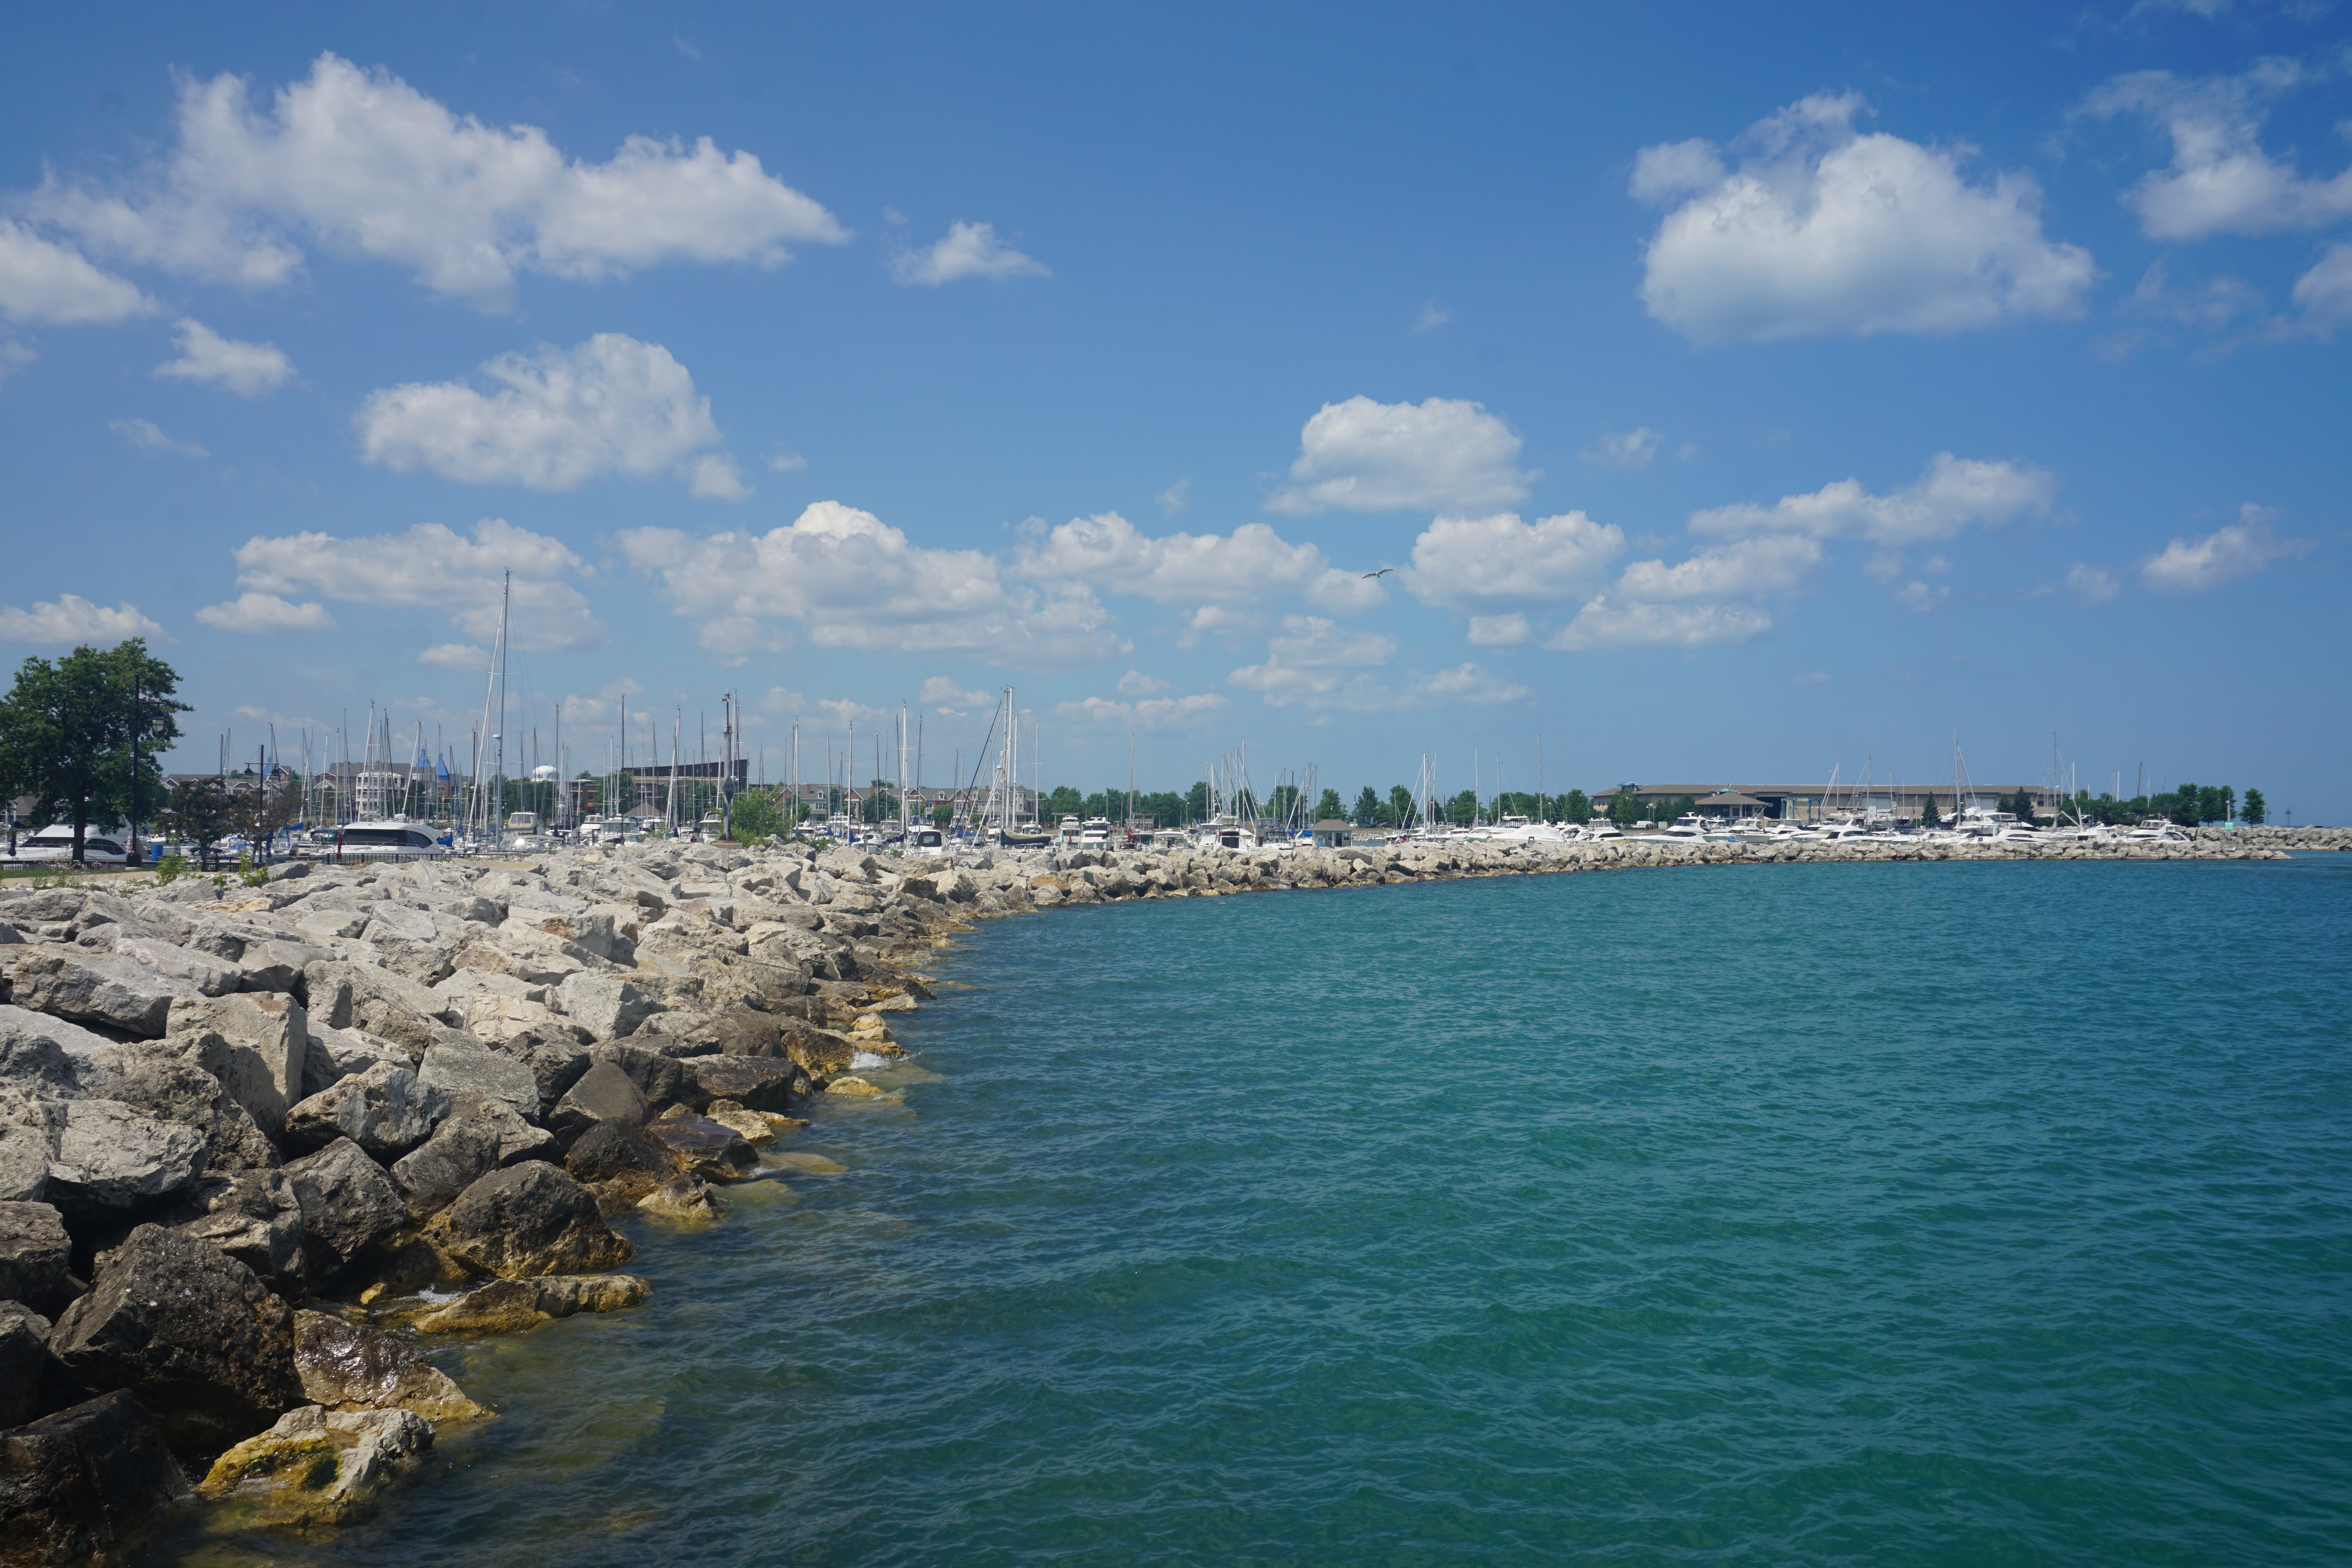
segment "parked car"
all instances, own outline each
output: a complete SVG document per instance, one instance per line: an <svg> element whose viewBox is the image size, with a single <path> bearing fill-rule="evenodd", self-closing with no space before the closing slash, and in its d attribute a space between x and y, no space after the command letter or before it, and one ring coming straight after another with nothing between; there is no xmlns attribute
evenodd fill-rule
<svg viewBox="0 0 2352 1568"><path fill-rule="evenodd" d="M16 859L26 863L69 862L73 856L73 829L70 824L47 826L36 834L18 837ZM85 864L125 864L127 858L124 843L110 836L108 830L94 826L85 829L83 859Z"/></svg>

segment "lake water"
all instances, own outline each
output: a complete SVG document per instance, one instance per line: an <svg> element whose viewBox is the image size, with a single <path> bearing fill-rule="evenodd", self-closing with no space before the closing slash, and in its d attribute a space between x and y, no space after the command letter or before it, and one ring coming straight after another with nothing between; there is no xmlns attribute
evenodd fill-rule
<svg viewBox="0 0 2352 1568"><path fill-rule="evenodd" d="M2341 1564L2352 1541L2352 857L2277 864L1900 864L1691 868L1093 907L986 926L936 966L953 987L904 1024L903 1105L824 1104L795 1145L848 1169L730 1190L724 1224L694 1236L636 1228L647 1308L451 1351L444 1363L504 1418L452 1438L377 1521L321 1540L217 1542L183 1563L668 1564L2177 1563Z"/></svg>

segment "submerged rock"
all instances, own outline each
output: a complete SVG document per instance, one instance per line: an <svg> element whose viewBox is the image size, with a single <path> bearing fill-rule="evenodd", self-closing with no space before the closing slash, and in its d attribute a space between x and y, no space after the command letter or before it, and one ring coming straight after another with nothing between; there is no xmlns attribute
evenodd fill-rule
<svg viewBox="0 0 2352 1568"><path fill-rule="evenodd" d="M482 1334L524 1331L544 1322L583 1312L609 1311L636 1307L651 1293L644 1279L624 1275L591 1275L497 1281L479 1288L416 1321L419 1331L440 1334Z"/></svg>
<svg viewBox="0 0 2352 1568"><path fill-rule="evenodd" d="M360 1411L329 1410L312 1404L288 1413L266 1432L230 1447L215 1463L198 1489L212 1497L235 1493L241 1510L257 1513L265 1522L291 1525L347 1523L371 1508L383 1489L411 1469L434 1440L433 1424L404 1407Z"/></svg>
<svg viewBox="0 0 2352 1568"><path fill-rule="evenodd" d="M717 1219L717 1212L711 1202L707 1184L696 1175L680 1173L656 1188L637 1201L636 1207L648 1214L675 1222L701 1223Z"/></svg>

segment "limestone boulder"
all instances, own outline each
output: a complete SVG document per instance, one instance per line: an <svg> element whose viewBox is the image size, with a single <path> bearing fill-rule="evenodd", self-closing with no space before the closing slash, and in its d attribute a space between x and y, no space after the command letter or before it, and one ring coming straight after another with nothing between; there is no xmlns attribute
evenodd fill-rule
<svg viewBox="0 0 2352 1568"><path fill-rule="evenodd" d="M68 1097L83 1093L110 1041L74 1023L9 1005L0 1005L0 1089L37 1096Z"/></svg>
<svg viewBox="0 0 2352 1568"><path fill-rule="evenodd" d="M526 1028L493 1047L501 1055L524 1064L531 1071L540 1101L532 1115L543 1119L588 1070L592 1061L584 1046L563 1026Z"/></svg>
<svg viewBox="0 0 2352 1568"><path fill-rule="evenodd" d="M313 1276L324 1281L390 1241L407 1224L408 1213L404 1197L392 1177L356 1143L344 1138L310 1155L290 1163L283 1169L300 1206L304 1248Z"/></svg>
<svg viewBox="0 0 2352 1568"><path fill-rule="evenodd" d="M46 1192L48 1200L68 1213L126 1209L177 1194L194 1182L206 1147L205 1134L186 1125L149 1116L121 1101L86 1099L53 1106Z"/></svg>
<svg viewBox="0 0 2352 1568"><path fill-rule="evenodd" d="M17 1300L0 1300L0 1427L16 1426L39 1415L39 1392L47 1360L47 1342L51 1327L50 1321Z"/></svg>
<svg viewBox="0 0 2352 1568"><path fill-rule="evenodd" d="M314 1151L340 1138L348 1138L377 1160L395 1159L423 1142L452 1106L447 1091L425 1084L408 1068L380 1061L363 1071L342 1079L292 1107L287 1116L286 1137L289 1145Z"/></svg>
<svg viewBox="0 0 2352 1568"><path fill-rule="evenodd" d="M55 1372L63 1386L84 1396L121 1388L135 1393L170 1444L194 1452L217 1451L263 1428L304 1400L293 1357L292 1311L250 1269L214 1247L155 1225L142 1225L98 1261L90 1289L62 1312L48 1342Z"/></svg>
<svg viewBox="0 0 2352 1568"><path fill-rule="evenodd" d="M706 1182L695 1174L678 1174L639 1199L635 1206L642 1213L674 1223L700 1226L719 1217Z"/></svg>
<svg viewBox="0 0 2352 1568"><path fill-rule="evenodd" d="M481 1177L429 1224L426 1237L449 1256L478 1270L509 1279L603 1271L629 1259L633 1248L604 1224L594 1199L560 1168L542 1161L528 1161Z"/></svg>
<svg viewBox="0 0 2352 1568"><path fill-rule="evenodd" d="M541 1104L539 1083L529 1064L488 1048L446 1041L436 1045L427 1052L418 1070L419 1082L429 1088L449 1094L453 1101L467 1099L502 1101L519 1116L528 1119L539 1116Z"/></svg>
<svg viewBox="0 0 2352 1568"><path fill-rule="evenodd" d="M291 940L271 939L247 942L237 961L244 976L244 989L249 992L269 994L293 994L303 985L307 968L310 963L332 961L332 954L328 950Z"/></svg>
<svg viewBox="0 0 2352 1568"><path fill-rule="evenodd" d="M417 1321L415 1327L422 1332L436 1334L482 1334L526 1331L547 1321L581 1313L625 1310L640 1305L652 1291L643 1279L623 1275L594 1275L497 1280L478 1288Z"/></svg>
<svg viewBox="0 0 2352 1568"><path fill-rule="evenodd" d="M329 1410L406 1409L434 1423L485 1419L492 1413L468 1397L452 1379L429 1363L406 1339L345 1318L312 1310L298 1310L295 1315L296 1361L306 1397Z"/></svg>
<svg viewBox="0 0 2352 1568"><path fill-rule="evenodd" d="M567 1017L589 1030L598 1039L614 1039L632 1035L653 1009L650 1000L634 985L617 976L583 972L567 977L552 993L552 1004Z"/></svg>
<svg viewBox="0 0 2352 1568"><path fill-rule="evenodd" d="M445 1207L480 1177L506 1164L553 1152L552 1135L523 1121L505 1101L465 1099L425 1142L393 1164L389 1173L401 1189L411 1217L421 1221Z"/></svg>
<svg viewBox="0 0 2352 1568"><path fill-rule="evenodd" d="M638 1126L608 1121L595 1125L572 1146L565 1158L565 1171L596 1194L601 1210L609 1215L628 1207L677 1173L668 1149Z"/></svg>
<svg viewBox="0 0 2352 1568"><path fill-rule="evenodd" d="M419 1056L433 1044L432 1026L442 1018L445 1004L427 985L388 969L338 961L310 965L304 974L310 1013L320 1021L334 1028L355 1028L388 1039Z"/></svg>
<svg viewBox="0 0 2352 1568"><path fill-rule="evenodd" d="M167 1037L178 1043L181 1053L217 1079L270 1137L281 1136L288 1110L303 1098L310 1031L306 1008L290 994L248 992L237 994L180 999L169 1014Z"/></svg>
<svg viewBox="0 0 2352 1568"><path fill-rule="evenodd" d="M110 1562L189 1496L188 1484L157 1426L134 1394L118 1390L0 1434L0 1562L42 1565Z"/></svg>
<svg viewBox="0 0 2352 1568"><path fill-rule="evenodd" d="M434 1438L433 1423L404 1408L350 1412L310 1405L287 1413L267 1431L231 1447L216 1459L197 1490L209 1497L236 1496L235 1515L255 1522L296 1528L346 1524L373 1510L385 1489L415 1469Z"/></svg>
<svg viewBox="0 0 2352 1568"><path fill-rule="evenodd" d="M274 1168L280 1163L278 1152L253 1116L217 1078L194 1062L157 1046L143 1045L110 1050L103 1073L92 1088L93 1094L125 1104L147 1117L181 1124L201 1134L204 1143L200 1170L211 1175ZM166 1039L165 1048L184 1043Z"/></svg>
<svg viewBox="0 0 2352 1568"><path fill-rule="evenodd" d="M24 1303L35 1311L54 1315L69 1300L68 1273L72 1246L59 1212L50 1205L36 1202L0 1202L0 1299Z"/></svg>
<svg viewBox="0 0 2352 1568"><path fill-rule="evenodd" d="M806 1073L788 1058L723 1055L691 1058L682 1064L696 1085L697 1094L706 1107L715 1100L735 1100L752 1111L783 1111L789 1110L798 1085L806 1084Z"/></svg>
<svg viewBox="0 0 2352 1568"><path fill-rule="evenodd" d="M677 1172L706 1181L730 1181L756 1163L757 1155L748 1142L732 1128L681 1107L676 1107L647 1123L644 1132L666 1150Z"/></svg>
<svg viewBox="0 0 2352 1568"><path fill-rule="evenodd" d="M216 997L241 990L245 975L240 966L207 953L148 938L122 937L116 940L112 951L119 957L128 958L160 973L190 985L205 997Z"/></svg>
<svg viewBox="0 0 2352 1568"><path fill-rule="evenodd" d="M178 1233L212 1245L246 1266L267 1282L299 1288L306 1274L303 1209L294 1182L280 1169L266 1169L199 1179L176 1208L158 1219Z"/></svg>
<svg viewBox="0 0 2352 1568"><path fill-rule="evenodd" d="M192 984L158 973L131 959L56 944L0 948L0 967L8 976L10 999L17 1006L65 1018L100 1025L144 1038L164 1035L171 1002L177 997L201 994Z"/></svg>
<svg viewBox="0 0 2352 1568"><path fill-rule="evenodd" d="M569 1149L593 1126L607 1121L632 1127L642 1124L649 1112L646 1098L632 1077L610 1060L594 1061L575 1083L566 1090L548 1118L547 1126L561 1146Z"/></svg>

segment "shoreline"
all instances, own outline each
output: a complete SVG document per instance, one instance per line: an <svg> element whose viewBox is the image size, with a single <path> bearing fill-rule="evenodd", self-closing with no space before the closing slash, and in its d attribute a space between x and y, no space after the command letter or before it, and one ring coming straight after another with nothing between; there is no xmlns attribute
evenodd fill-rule
<svg viewBox="0 0 2352 1568"><path fill-rule="evenodd" d="M789 1148L811 1096L879 1097L859 1072L902 1056L888 1022L933 994L922 961L981 921L1103 901L1675 866L1913 860L2243 860L2352 847L2352 829L2207 829L2185 844L1748 843L1450 844L1276 851L1028 850L898 861L844 847L651 845L499 861L273 867L268 881L0 889L0 1299L13 1403L0 1409L0 1548L71 1561L211 1500L196 1528L311 1528L362 1517L429 1448L436 1427L494 1418L427 1359L433 1343L525 1331L559 1316L637 1308L649 1295L610 1218L696 1226L722 1219L727 1184L822 1169Z"/></svg>

